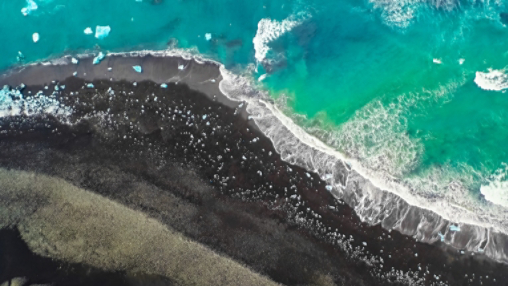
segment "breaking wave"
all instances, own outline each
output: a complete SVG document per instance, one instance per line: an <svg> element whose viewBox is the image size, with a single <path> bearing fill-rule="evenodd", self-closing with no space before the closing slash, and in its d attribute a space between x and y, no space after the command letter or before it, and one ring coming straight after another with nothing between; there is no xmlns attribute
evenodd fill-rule
<svg viewBox="0 0 508 286"><path fill-rule="evenodd" d="M412 170L422 150L420 143L404 135L405 125L401 110L415 101L414 96L401 102L401 106L384 106L380 103L373 103L357 113L353 120L344 124L337 137L331 137L326 143L310 134L279 110L268 94L255 88L253 79L231 73L220 63L208 59L194 51L182 50L156 51L145 50L127 53L116 53L117 56L141 56L177 57L218 66L222 76L219 86L222 93L233 100L246 102L248 112L259 128L273 143L275 148L283 160L317 173L330 186L329 190L336 198L344 201L353 208L362 221L373 225L378 224L387 229L393 229L427 243L441 241L458 249L474 252L481 252L494 259L508 263L508 250L501 246L508 243L506 219L500 216L505 210L501 205L488 205L489 212L470 199L465 188L460 182L448 179L460 174L450 174L440 169L431 169L425 176L401 181L392 174L403 174ZM463 82L451 83L439 90L418 95L433 100L446 94ZM379 144L380 148L371 150L361 148L370 142ZM489 185L482 187L482 192L489 200ZM337 151L334 142L343 146L343 153ZM60 59L46 63L62 64L64 62ZM456 197L465 199L460 203L455 202ZM446 187L446 192L434 191ZM432 182L444 182L440 186ZM367 126L363 133L358 131ZM382 120L387 125L379 125ZM429 192L417 192L425 189ZM71 58L67 57L69 64Z"/></svg>
<svg viewBox="0 0 508 286"><path fill-rule="evenodd" d="M417 10L422 1L420 0L399 1L381 0L369 0L373 5L375 9L379 9L381 12L381 17L384 22L389 26L400 28L407 28L412 22L416 15Z"/></svg>
<svg viewBox="0 0 508 286"><path fill-rule="evenodd" d="M502 168L498 169L488 180L488 184L481 186L480 190L483 195L485 199L495 204L508 208L508 164L504 163Z"/></svg>
<svg viewBox="0 0 508 286"><path fill-rule="evenodd" d="M290 17L281 21L278 21L267 18L261 19L258 24L258 28L255 37L254 36L253 41L255 52L255 57L258 62L262 62L264 61L269 50L268 44L294 28L302 23L302 19L298 19L298 16L290 16Z"/></svg>
<svg viewBox="0 0 508 286"><path fill-rule="evenodd" d="M370 107L356 115L358 119L345 124L343 128L343 137L338 140L349 144L348 157L308 133L280 111L267 95L253 87L249 79L233 74L221 66L223 79L220 83L220 89L224 94L233 99L248 102L247 109L258 126L273 143L283 160L317 173L332 187L330 191L337 199L341 199L351 206L363 221L373 225L380 224L387 229L394 229L427 243L441 241L455 248L472 252L483 253L499 261L508 262L508 249L499 246L507 242L505 218L501 215L505 209L491 204L485 208L469 196L467 189L460 180L455 180L461 176L446 169L431 168L423 177L402 180L389 173L401 174L412 169L418 159L421 146L401 132L404 128L404 120L394 115L401 111L392 105L393 110L389 110L378 103L373 103ZM443 96L462 83L452 83L448 86L427 95L431 98ZM371 140L376 143L385 140L379 149L369 150L363 147ZM357 129L366 127L368 132L356 133ZM382 126L379 122L388 123ZM399 156L401 160L393 160Z"/></svg>
<svg viewBox="0 0 508 286"><path fill-rule="evenodd" d="M476 72L476 75L474 81L481 89L495 91L501 91L508 88L508 75L503 72L505 71L500 70L496 70L490 69L487 73L483 72Z"/></svg>
<svg viewBox="0 0 508 286"><path fill-rule="evenodd" d="M410 26L418 18L425 15L425 13L432 13L435 11L444 11L449 12L458 9L463 9L466 7L471 7L474 11L473 15L469 15L475 18L480 17L493 18L497 17L498 12L488 10L493 10L504 5L502 1L468 0L463 1L457 0L368 0L373 6L373 8L379 11L381 20L388 26L404 30ZM483 7L480 9L476 9L479 7Z"/></svg>

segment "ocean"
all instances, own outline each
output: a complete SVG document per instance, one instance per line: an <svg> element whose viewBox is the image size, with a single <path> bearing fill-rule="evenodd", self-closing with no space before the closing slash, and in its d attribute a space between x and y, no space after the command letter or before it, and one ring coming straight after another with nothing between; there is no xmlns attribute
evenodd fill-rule
<svg viewBox="0 0 508 286"><path fill-rule="evenodd" d="M477 225L494 232L508 233L507 213L508 203L508 100L505 92L508 87L508 16L505 1L446 0L442 1L324 0L268 1L117 0L103 1L46 0L34 1L15 0L0 3L3 19L0 27L3 43L0 47L0 69L70 55L90 53L177 49L184 50L221 63L229 73L248 79L249 85L268 95L272 109L281 111L280 118L296 124L293 129L318 142L316 146L340 157L351 168L371 181L376 187L398 195L411 204L431 211L454 223ZM321 174L341 196L348 183L335 181L324 170ZM279 145L275 134L271 138L285 158L293 159L291 145ZM368 205L356 208L363 220L382 221L364 214ZM107 35L96 34L99 26L111 29Z"/></svg>

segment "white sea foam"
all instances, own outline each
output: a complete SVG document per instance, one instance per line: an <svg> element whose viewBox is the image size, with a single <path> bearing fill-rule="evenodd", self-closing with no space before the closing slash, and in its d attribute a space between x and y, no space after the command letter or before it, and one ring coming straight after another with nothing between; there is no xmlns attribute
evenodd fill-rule
<svg viewBox="0 0 508 286"><path fill-rule="evenodd" d="M27 0L27 6L21 9L21 13L25 16L27 16L33 12L34 11L38 9L38 5L32 0Z"/></svg>
<svg viewBox="0 0 508 286"><path fill-rule="evenodd" d="M407 126L406 120L401 114L404 109L399 105L392 105L386 106L379 102L372 102L357 112L353 118L341 126L339 132L334 132L333 139L329 142L335 146L340 146L340 149L347 153L349 157L357 158L372 169L388 174L399 177L410 171L415 167L422 152L423 148L416 139L412 139L406 134ZM402 95L398 102L404 102Z"/></svg>
<svg viewBox="0 0 508 286"><path fill-rule="evenodd" d="M508 88L508 75L504 73L504 70L499 70L489 69L488 73L476 71L476 75L474 81L479 87L485 90L497 91L501 91Z"/></svg>
<svg viewBox="0 0 508 286"><path fill-rule="evenodd" d="M412 22L415 17L418 6L422 1L418 0L406 0L402 1L398 0L393 1L391 0L370 0L370 2L374 4L374 8L381 10L381 17L386 24L393 27L400 28L407 28Z"/></svg>
<svg viewBox="0 0 508 286"><path fill-rule="evenodd" d="M502 168L498 169L488 180L487 184L481 186L480 190L483 195L485 199L497 205L500 205L508 208L508 164L504 163Z"/></svg>
<svg viewBox="0 0 508 286"><path fill-rule="evenodd" d="M498 246L508 240L505 233L508 228L502 209L490 205L487 211L474 203L460 182L447 180L445 173L436 168L430 173L441 181L432 187L434 177L405 181L393 176L390 172L403 172L414 164L419 144L401 135L396 135L398 127L401 117L391 119L391 114L398 109L393 106L393 111L374 116L374 119L363 118L357 123L351 123L350 126L369 126L367 132L374 137L367 136L357 145L361 145L368 140L390 140L390 136L399 136L372 152L367 152L358 160L352 157L346 157L306 132L289 118L277 109L266 94L255 90L249 79L232 74L222 67L221 71L224 79L220 83L220 90L231 98L248 102L247 109L258 126L271 141L283 160L318 173L326 182L331 193L351 206L362 220L371 224L380 224L387 229L394 229L428 243L442 241L454 247L471 251L482 251L489 256L499 261L508 262L508 250ZM450 84L450 86L438 90L427 96L431 99L442 97L458 84ZM393 120L386 129L379 125L374 125L381 120ZM415 192L415 187L430 188L430 192ZM399 156L403 157L400 162L393 163ZM404 153L407 147L413 152ZM388 132L394 127L394 133ZM351 142L356 140L353 135Z"/></svg>
<svg viewBox="0 0 508 286"><path fill-rule="evenodd" d="M395 28L404 29L410 26L417 17L422 6L431 6L438 9L448 11L454 9L457 5L457 0L440 0L436 1L422 0L369 0L374 6L374 8L381 11L381 18L387 25ZM428 8L424 11L428 12Z"/></svg>
<svg viewBox="0 0 508 286"><path fill-rule="evenodd" d="M503 181L501 182L491 182L487 185L485 185L481 186L481 193L484 195L485 199L495 204L497 204L508 208L508 183L507 181Z"/></svg>
<svg viewBox="0 0 508 286"><path fill-rule="evenodd" d="M281 21L278 21L267 18L261 19L258 24L258 28L255 37L254 36L253 41L255 52L255 57L258 62L263 62L269 50L268 44L282 35L293 29L295 27L301 24L301 20L297 20L295 16L293 16L288 18Z"/></svg>
<svg viewBox="0 0 508 286"><path fill-rule="evenodd" d="M475 252L479 251L498 261L508 262L508 249L498 246L508 243L508 218L503 214L507 209L496 205L489 205L487 210L478 204L468 194L462 182L449 179L460 177L442 168L431 168L426 175L404 180L394 177L390 173L401 174L411 169L419 151L419 143L402 135L373 152L367 149L365 153L357 152L354 159L352 154L344 155L307 132L296 124L276 107L268 95L254 88L255 79L239 76L231 73L221 64L203 57L195 51L183 50L151 51L141 51L113 54L123 56L141 56L150 55L164 57L180 57L200 63L206 62L214 64L220 68L223 79L219 84L220 90L231 99L247 103L247 111L263 133L273 142L275 148L283 160L300 166L317 173L326 181L327 188L334 196L343 200L352 207L362 220L371 224L380 224L387 229L394 229L428 243L441 241L457 248ZM393 127L396 133L405 129L404 119L399 110L405 106L384 106L373 102L366 110L360 111L354 119L369 124L376 124L375 120L368 118L367 114L383 111L373 117L378 120L391 119L391 127L385 130L380 126L372 125L366 130L373 134L373 142L381 142L384 135L386 140L395 134L387 132ZM443 99L456 85L450 84L440 90L421 94L419 99L426 96L431 100ZM378 162L376 158L389 158L389 156L402 156L402 161L384 166ZM403 100L408 107L416 98L411 96ZM378 166L377 170L366 164L369 160ZM353 127L361 125L349 121L345 126ZM415 152L401 152L410 145ZM452 225L461 229L456 232L449 230ZM400 150L391 151L392 146L400 146ZM363 140L370 140L367 135Z"/></svg>

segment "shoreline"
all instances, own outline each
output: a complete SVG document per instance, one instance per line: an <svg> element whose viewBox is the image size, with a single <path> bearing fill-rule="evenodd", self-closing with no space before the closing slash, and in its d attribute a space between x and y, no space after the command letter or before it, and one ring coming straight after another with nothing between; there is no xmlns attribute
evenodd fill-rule
<svg viewBox="0 0 508 286"><path fill-rule="evenodd" d="M459 224L466 227L470 226L476 230L463 235L467 237L473 237L480 242L473 246L468 244L466 249L473 252L478 250L485 240L490 245L489 237L497 233L508 238L508 234L498 230L492 225L486 225L480 221L476 214L452 203L440 201L440 207L435 207L435 202L431 202L410 194L406 186L399 184L396 179L378 179L375 173L365 168L354 159L347 158L339 152L329 147L317 138L307 133L300 127L295 124L273 104L266 102L271 100L263 91L256 90L248 79L237 76L226 70L221 63L203 57L196 53L188 52L184 50L173 50L159 51L144 50L140 51L108 53L106 59L97 65L92 65L93 53L88 53L77 55L81 62L77 65L71 63L72 56L65 56L47 61L32 63L27 66L17 67L0 76L0 82L6 75L10 78L6 83L10 85L22 84L23 79L17 79L13 73L22 70L31 70L36 74L38 68L48 65L55 65L61 67L57 77L64 78L71 71L78 71L78 76L89 80L96 79L109 79L134 81L139 80L150 79L158 83L171 82L181 82L188 85L193 89L203 92L209 96L217 96L216 99L230 107L234 107L237 101L243 101L258 105L250 110L251 114L256 112L265 113L259 103L275 116L282 125L280 129L289 129L286 133L295 138L293 144L306 145L305 149L312 149L331 158L326 161L335 161L334 163L326 162L320 164L325 165L334 164L339 161L352 167L352 171L364 178L371 187L381 194L367 194L369 200L374 200L378 197L391 196L395 202L400 198L408 204L409 208L415 207L430 216L437 216L446 220L441 224L447 226ZM162 65L157 65L148 76L145 72L138 74L134 73L129 65L142 65L144 59L153 58L175 59L166 64L171 65L185 64L185 69L181 71L168 72ZM200 71L198 75L210 73L216 77L203 78L202 82L186 79L187 74L191 74L196 64L210 67L205 71ZM339 189L346 187L345 180L332 180L331 184L337 197L351 196L354 192L349 191L345 193ZM413 229L396 229L410 235L417 234L431 243L440 239L437 231L420 235ZM378 214L373 217L369 209L357 209L359 215L367 221L377 221L373 224L383 221L383 214ZM115 71L107 71L107 67L114 65L116 60L128 58L121 72ZM508 253L497 253L491 250L491 256L495 256L508 263ZM462 211L460 219L451 218L452 214L458 210ZM50 78L41 77L36 83L50 82ZM83 76L83 72L92 68L96 72ZM226 81L230 81L227 92L221 86ZM322 170L323 166L313 166L308 169ZM383 222L388 230L395 227ZM320 171L323 177L328 176L327 171ZM452 245L453 241L445 237L446 242ZM350 199L349 203L353 206L356 199ZM439 226L427 227L438 231ZM249 114L242 112L242 117L247 118ZM252 124L251 128L258 128L259 124ZM458 250L464 246L455 245ZM82 68L71 68L78 66L83 64ZM281 151L285 146L277 146ZM272 136L271 140L275 143L276 139ZM212 79L216 82L204 82ZM445 213L442 209L451 209ZM299 157L298 161L307 160ZM259 121L253 116L253 121ZM328 170L329 174L335 170ZM306 161L306 165L312 164ZM403 217L397 220L402 221ZM381 206L381 202L376 203ZM484 234L484 230L489 233ZM441 232L446 235L446 231Z"/></svg>
<svg viewBox="0 0 508 286"><path fill-rule="evenodd" d="M354 159L350 159L328 146L319 139L309 134L278 109L263 92L255 89L247 79L235 75L221 68L225 80L227 87L220 90L229 97L246 101L248 105L247 109L264 135L270 138L278 153L283 154L284 161L290 162L317 173L333 188L331 191L337 199L342 199L353 208L362 221L375 225L379 224L389 230L394 229L406 235L415 237L420 241L431 244L441 241L455 249L488 256L503 263L508 263L508 234L501 231L494 225L485 225L484 219L473 212L447 201L435 201L421 198L409 193L408 186L403 185L395 178L378 178L376 173L364 167ZM248 96L236 96L242 92L237 89L247 91ZM503 244L507 247L497 247Z"/></svg>
<svg viewBox="0 0 508 286"><path fill-rule="evenodd" d="M145 50L141 51L109 53L105 59L97 65L92 65L93 53L76 55L81 61L77 66L71 63L71 56L66 56L39 63L32 63L27 66L14 68L6 75L10 78L6 83L13 86L21 84L24 80L15 76L18 71L37 73L38 69L47 65L51 65L60 67L56 77L63 78L71 72L78 71L78 75L88 80L97 79L108 79L136 81L150 79L157 83L174 82L184 83L230 107L234 107L238 101L249 103L246 110L241 111L242 118L246 118L250 115L254 122L250 127L258 129L258 125L264 125L259 121L272 121L265 125L282 124L277 132L284 132L293 142L286 148L283 142L279 147L277 141L286 141L286 139L278 140L276 134L269 136L279 152L289 152L297 145L306 152L322 158L324 162L316 162L304 156L290 160L304 162L302 166L310 170L317 170L322 178L333 176L331 180L327 179L336 197L346 200L348 204L354 207L360 217L371 224L381 223L386 229L395 229L410 236L417 235L422 241L433 243L441 239L442 234L445 238L444 242L457 249L464 249L471 252L484 252L500 261L508 262L508 249L502 253L488 246L497 244L496 240L508 241L508 234L504 233L492 225L484 225L476 214L448 202L442 201L436 202L417 197L409 193L408 188L392 178L378 179L375 173L365 168L358 162L329 147L317 138L307 133L273 105L267 95L253 87L248 79L233 74L225 69L221 63L204 58L198 54L180 50L155 51ZM434 225L425 225L426 233L417 230L415 222L409 222L414 228L402 228L401 225L409 225L404 217L390 218L388 222L384 213L390 210L382 208L387 197L396 204L402 199L408 212L420 211L421 215L429 218L425 223L433 220ZM131 67L135 65L143 65L144 59L165 59L167 66L177 66L181 64L185 66L185 70L168 69L159 63L154 65L150 73L135 73ZM358 196L358 192L349 189L346 185L349 177L371 190ZM335 171L331 165L348 165L346 173L339 175L344 178L336 179L334 175ZM376 204L381 211L372 214L372 207L365 208L357 203L366 199L372 204ZM198 67L198 76L204 75L200 80L185 78ZM123 62L119 68L122 71L106 70L118 60ZM450 233L449 228L456 225L469 232ZM43 84L53 79L42 77L33 83ZM458 211L462 211L460 219L449 218ZM472 238L465 243L456 244L454 236L460 236L460 242ZM263 132L266 136L270 131L271 127L264 127ZM256 113L271 118L256 118ZM94 70L95 72L82 75L87 70ZM204 71L199 66L207 67Z"/></svg>
<svg viewBox="0 0 508 286"><path fill-rule="evenodd" d="M458 267L462 263L466 263L464 259L469 260L470 254L462 255L456 251L448 250L438 245L423 244L416 241L412 242L403 242L408 240L408 237L381 229L379 225L375 226L368 226L358 221L353 214L353 210L342 204L336 205L332 203L336 200L326 191L327 183L321 180L318 175L314 174L304 175L309 170L316 170L320 171L320 168L313 168L311 165L298 171L302 174L303 181L319 182L318 194L314 195L311 187L307 191L303 191L304 197L304 202L311 206L312 212L304 215L303 227L314 228L318 229L317 234L324 226L330 227L334 225L336 229L340 229L339 226L349 225L346 229L353 233L355 237L353 245L346 239L336 239L338 233L333 231L320 234L323 241L334 240L339 249L348 247L355 249L347 255L360 257L367 256L363 261L376 261L371 263L375 265L383 264L389 266L388 258L384 257L384 263L379 263L380 259L372 257L383 257L384 255L378 256L380 247L377 236L381 237L392 236L397 241L396 246L387 239L382 241L381 245L384 243L392 245L394 252L400 245L402 249L409 249L392 265L397 265L402 266L407 269L417 269L416 264L419 261L424 261L430 265L439 265L439 262L431 263L432 259L436 259L435 256L440 257L437 261L446 261L445 256L453 257L454 263L458 263L453 267ZM72 86L78 87L78 82L82 81L86 82L90 81L94 82L94 89L106 90L98 85L105 85L107 81L109 73L105 73L102 80L92 80L95 74L90 71L96 68L106 68L113 65L114 85L118 84L117 80L127 80L131 82L136 81L138 89L141 85L156 88L148 82L144 82L144 72L147 71L147 79L152 75L148 71L155 71L158 66L165 67L169 65L174 65L173 69L163 70L157 74L164 82L174 76L175 72L178 72L177 65L181 59L176 59L166 58L162 60L152 57L143 58L140 65L144 68L143 73L139 74L134 72L132 65L139 63L140 58L119 58L113 57L108 61L108 56L102 63L96 66L91 65L85 59L81 59L80 65L84 62L86 66L87 75L84 79L76 78L72 78L60 81L72 83L66 85L65 93ZM213 95L217 95L217 102L233 110L237 108L242 103L231 101L221 94L214 94L217 90L221 91L219 84L223 81L207 82L210 78L218 79L217 75L218 67L214 65L213 69L208 70L206 64L203 70L199 69L204 66L196 63L190 63L188 67L190 68L189 72L193 76L180 78L182 84L186 84L193 90L199 91L207 95L207 98L214 102ZM10 74L8 80L0 79L2 83L7 82L14 86L24 83L35 91L43 86L36 87L37 85L48 84L51 88L47 89L52 91L55 84L51 84L51 80L56 80L55 75L65 74L69 71L66 66L34 66L25 68L22 72L16 75ZM297 214L306 209L298 206L295 211L291 210L294 205L281 205L281 203L275 204L270 207L288 213L290 218L292 212ZM270 137L272 133L268 132L268 138L262 138L263 134L256 129L251 130L256 135L252 135L251 140L255 138L263 142L266 150L274 142ZM343 213L349 216L342 219L337 216L328 206L341 209ZM241 122L250 128L254 124L246 118L247 114L244 111ZM287 154L282 153L282 160L280 164L288 164L283 161L289 161L292 169L297 168L292 164L292 159L287 160ZM266 130L267 123L259 120L259 118L253 118L262 130ZM168 90L179 85L170 84ZM298 221L299 215L294 215L293 220ZM482 260L475 255L474 261ZM278 143L275 141L275 150L279 151L277 148ZM84 88L85 92L90 92L93 90ZM361 232L367 232L370 234L363 236ZM124 88L128 88L125 81L123 84ZM296 165L300 165L303 163L295 161ZM50 72L41 73L49 68ZM119 74L114 73L116 69L119 70ZM402 262L408 259L413 262ZM418 254L418 258L414 257L414 253ZM422 282L422 285L429 285L428 283ZM404 256L409 256L413 255L413 259ZM42 73L46 77L39 77ZM137 89L131 85L132 90ZM251 107L248 103L247 110ZM245 107L239 109L245 111ZM4 164L10 164L3 160ZM304 225L310 222L310 226ZM362 240L367 243L364 246ZM144 126L149 130L152 128ZM488 276L494 277L492 273ZM160 84L156 79L155 83ZM435 271L440 271L434 267ZM312 217L317 218L321 219L312 219ZM435 249L430 252L429 249ZM478 267L482 269L487 267ZM497 266L502 268L506 266ZM285 197L290 200L289 196ZM406 244L406 248L402 247ZM34 84L30 81L33 80Z"/></svg>

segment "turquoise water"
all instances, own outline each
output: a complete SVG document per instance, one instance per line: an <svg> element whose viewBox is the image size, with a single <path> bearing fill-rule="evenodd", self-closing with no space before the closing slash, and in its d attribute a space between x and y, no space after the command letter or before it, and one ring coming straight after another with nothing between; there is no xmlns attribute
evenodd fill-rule
<svg viewBox="0 0 508 286"><path fill-rule="evenodd" d="M331 146L380 173L394 176L417 188L420 194L443 194L451 182L459 182L468 190L466 196L481 201L480 186L489 184L496 170L504 170L503 163L508 163L508 95L502 90L484 90L475 83L476 71L487 73L489 68L501 70L508 66L508 28L501 22L500 13L508 10L504 1L452 1L448 2L327 0L299 1L166 0L156 5L148 1L123 0L97 1L52 0L36 1L38 8L25 17L20 10L28 4L23 0L13 0L0 3L3 18L0 27L3 43L0 47L0 70L18 64L18 51L30 62L69 53L92 51L120 51L144 49L166 49L170 40L180 48L193 49L225 64L227 68L240 72L250 71L255 79L270 70L262 85L274 98L279 99L286 113L294 118L299 124ZM267 56L258 60L253 40L258 32L258 22L268 18L278 32L266 40ZM97 25L112 27L110 35L100 40L83 32L89 26L94 32ZM456 203L467 207L467 199L456 198ZM499 195L508 198L508 190L498 188ZM31 36L39 32L40 40L35 44ZM496 83L502 85L503 79L498 78Z"/></svg>

